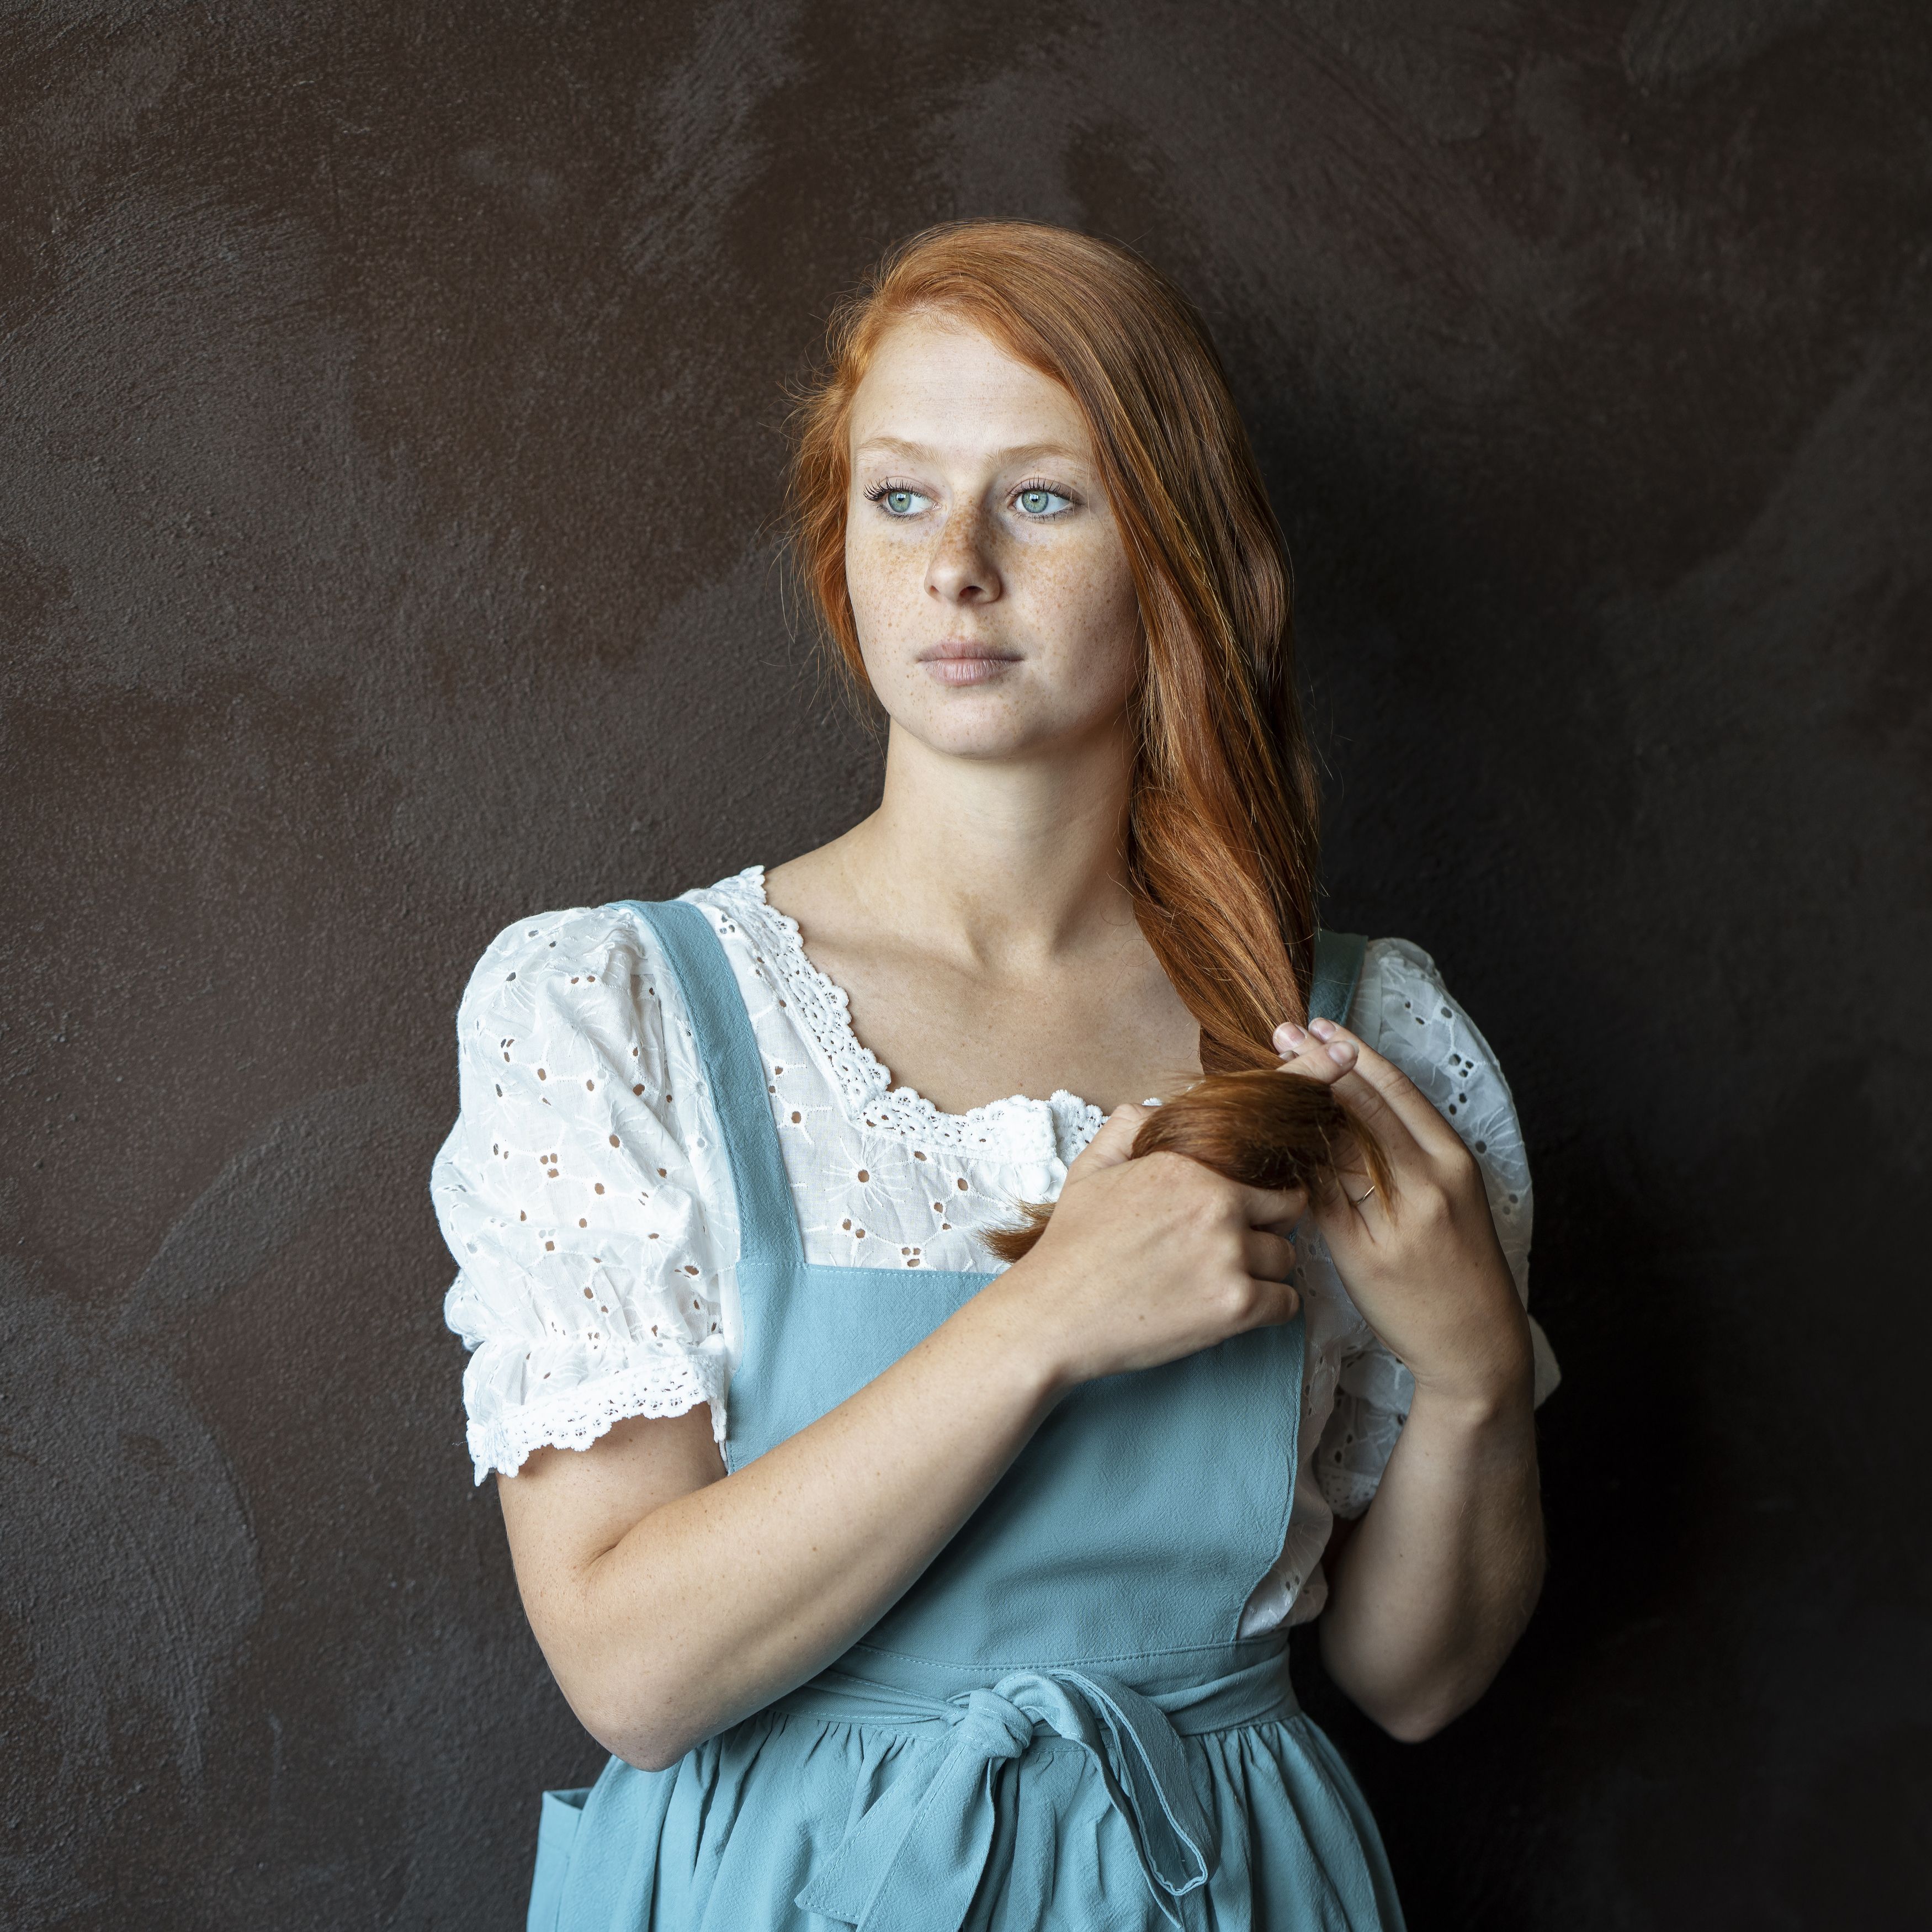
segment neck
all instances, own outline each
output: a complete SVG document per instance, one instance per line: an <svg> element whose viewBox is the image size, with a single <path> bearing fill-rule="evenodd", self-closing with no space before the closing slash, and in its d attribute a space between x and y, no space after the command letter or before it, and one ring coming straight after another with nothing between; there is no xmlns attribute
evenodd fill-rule
<svg viewBox="0 0 1932 1932"><path fill-rule="evenodd" d="M936 752L893 725L890 734L880 806L836 844L850 890L907 930L919 930L974 967L1024 966L1075 951L1133 921L1122 856L1132 755L1124 722L1070 744L1063 742L1031 758L981 760Z"/></svg>

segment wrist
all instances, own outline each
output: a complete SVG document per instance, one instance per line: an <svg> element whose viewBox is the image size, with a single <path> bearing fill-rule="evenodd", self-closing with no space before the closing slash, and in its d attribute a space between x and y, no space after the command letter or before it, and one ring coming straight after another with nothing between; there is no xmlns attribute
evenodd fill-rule
<svg viewBox="0 0 1932 1932"><path fill-rule="evenodd" d="M1534 1360L1527 1323L1519 1303L1514 1304L1516 1319L1484 1336L1479 1347L1460 1349L1439 1364L1407 1363L1415 1384L1415 1403L1477 1426L1531 1410L1534 1384Z"/></svg>
<svg viewBox="0 0 1932 1932"><path fill-rule="evenodd" d="M1044 1411L1084 1378L1053 1317L1057 1299L1045 1280L1046 1271L1036 1256L1029 1256L1010 1266L962 1306L952 1319L967 1324L978 1348L988 1354L1004 1384L1022 1390Z"/></svg>

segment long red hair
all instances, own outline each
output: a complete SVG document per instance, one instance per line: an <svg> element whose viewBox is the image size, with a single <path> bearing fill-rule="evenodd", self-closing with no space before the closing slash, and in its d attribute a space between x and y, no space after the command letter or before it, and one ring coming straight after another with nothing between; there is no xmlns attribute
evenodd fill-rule
<svg viewBox="0 0 1932 1932"><path fill-rule="evenodd" d="M1285 546L1220 362L1198 311L1164 276L1126 246L1034 222L976 220L932 227L898 246L830 320L826 365L800 401L790 478L794 554L843 665L862 689L866 680L844 572L850 402L883 335L897 319L920 311L958 319L1067 389L1084 416L1136 587L1144 648L1130 705L1136 748L1125 863L1139 926L1172 982L1200 1025L1200 1062L1208 1072L1276 1066L1270 1035L1280 1022L1305 1018L1316 925L1318 791L1293 682L1289 575Z"/></svg>

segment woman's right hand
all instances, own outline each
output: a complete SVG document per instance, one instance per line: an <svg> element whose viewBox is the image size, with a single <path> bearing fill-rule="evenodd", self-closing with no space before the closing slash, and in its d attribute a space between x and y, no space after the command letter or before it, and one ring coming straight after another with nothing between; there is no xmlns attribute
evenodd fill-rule
<svg viewBox="0 0 1932 1932"><path fill-rule="evenodd" d="M1304 1192L1264 1190L1239 1184L1184 1156L1163 1153L1130 1159L1132 1142L1151 1109L1126 1104L1116 1108L1070 1170L1052 1219L1033 1250L982 1292L1024 1305L1028 1324L1052 1352L1055 1380L1065 1388L1114 1373L1161 1366L1253 1328L1291 1320L1300 1304L1288 1280L1295 1254L1287 1234L1307 1209Z"/></svg>

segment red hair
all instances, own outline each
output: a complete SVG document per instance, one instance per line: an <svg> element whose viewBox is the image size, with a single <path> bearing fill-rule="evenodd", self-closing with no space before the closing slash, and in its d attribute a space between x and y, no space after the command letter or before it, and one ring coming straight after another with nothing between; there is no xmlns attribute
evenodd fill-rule
<svg viewBox="0 0 1932 1932"><path fill-rule="evenodd" d="M1311 1202L1328 1201L1352 1155L1392 1210L1395 1184L1384 1150L1373 1132L1351 1118L1329 1085L1292 1072L1250 1070L1204 1075L1185 1092L1148 1114L1129 1150L1131 1159L1163 1152L1182 1154L1250 1187L1279 1191L1305 1190ZM979 1239L999 1260L1011 1263L1029 1252L1051 1220L1052 1207L1045 1203L1020 1203L1021 1223L980 1234Z"/></svg>
<svg viewBox="0 0 1932 1932"><path fill-rule="evenodd" d="M844 572L851 400L883 335L896 320L922 311L958 319L1066 389L1084 416L1137 591L1144 647L1130 706L1135 746L1125 863L1139 926L1170 980L1199 1024L1201 1064L1208 1072L1276 1067L1270 1034L1281 1021L1305 1019L1316 924L1318 788L1293 684L1288 570L1284 544L1219 358L1193 304L1159 272L1125 246L1030 221L967 221L928 229L890 251L865 287L839 305L829 325L827 366L801 401L790 482L794 554L840 660L862 690L868 687Z"/></svg>

